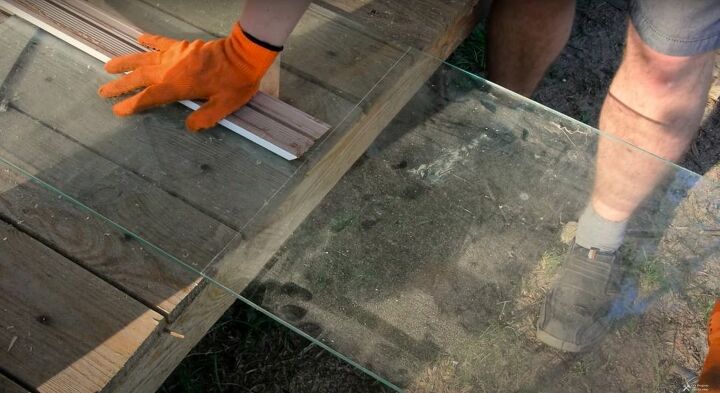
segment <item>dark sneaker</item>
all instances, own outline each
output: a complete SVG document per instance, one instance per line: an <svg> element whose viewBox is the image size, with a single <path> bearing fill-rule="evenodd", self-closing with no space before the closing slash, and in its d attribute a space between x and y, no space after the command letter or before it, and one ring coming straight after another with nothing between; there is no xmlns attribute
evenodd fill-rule
<svg viewBox="0 0 720 393"><path fill-rule="evenodd" d="M610 313L614 300L618 297L620 288L620 273L615 263L616 253L604 253L594 249L587 249L573 243L558 275L542 306L537 325L537 339L550 346L567 352L582 352L602 340L609 330L612 322Z"/></svg>

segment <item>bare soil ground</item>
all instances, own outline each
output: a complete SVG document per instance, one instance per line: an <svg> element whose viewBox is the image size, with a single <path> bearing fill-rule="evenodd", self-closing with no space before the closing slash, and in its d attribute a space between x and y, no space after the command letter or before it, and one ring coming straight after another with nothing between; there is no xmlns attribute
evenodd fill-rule
<svg viewBox="0 0 720 393"><path fill-rule="evenodd" d="M718 195L699 190L681 199L646 232L646 222L638 218L622 256L635 283L632 306L600 350L584 356L549 350L534 338L534 321L546 289L563 258L563 230L572 231L569 211L579 211L587 194L580 192L566 199L563 211L534 214L544 206L557 205L555 190L544 188L543 173L496 172L502 162L530 160L533 154L556 154L559 160L592 160L590 153L570 155L560 147L541 152L514 148L527 135L519 130L496 131L489 122L488 139L475 139L473 124L453 124L473 110L472 100L436 108L436 102L415 102L416 113L404 111L288 243L254 293L256 299L302 329L347 352L409 390L424 392L538 391L679 392L692 385L706 349L704 328L709 307L720 291L716 235L689 238L682 229L699 220L708 229L718 228L717 216L705 213ZM164 392L223 391L281 392L386 391L381 385L277 324L237 304L189 356L163 387ZM599 109L621 55L626 23L625 3L580 1L571 40L533 97L536 101L591 125L596 125ZM720 112L712 98L698 139L682 165L717 178L720 149ZM471 57L482 58L482 31L478 31L450 60L481 74ZM505 228L507 221L535 228L533 238ZM486 102L479 110L500 117L505 109ZM460 135L437 138L437 130L451 130ZM489 170L483 177L472 171L475 167ZM565 173L579 180L583 173ZM674 230L660 231L671 223ZM696 252L713 249L717 254ZM523 191L508 196L507 190ZM427 147L430 139L439 146ZM440 74L436 83L446 83Z"/></svg>

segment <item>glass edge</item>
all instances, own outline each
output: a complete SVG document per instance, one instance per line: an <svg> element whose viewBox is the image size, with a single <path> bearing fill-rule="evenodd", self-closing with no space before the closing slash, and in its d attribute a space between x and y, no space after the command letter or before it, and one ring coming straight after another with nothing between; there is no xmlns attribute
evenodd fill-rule
<svg viewBox="0 0 720 393"><path fill-rule="evenodd" d="M589 128L593 132L600 136L621 144L631 149L640 153L646 154L662 162L675 169L697 177L711 183L717 183L714 179L708 178L701 174L693 171L678 164L663 158L653 153L632 144L622 139L607 132L582 122L554 109L542 104L522 95L484 78L445 61L437 59L444 64L474 79L487 83L493 87L498 89L505 93L510 94L513 98L518 98L524 103L539 106L545 110L565 120L573 122ZM424 52L418 51L427 56L438 59L436 57Z"/></svg>
<svg viewBox="0 0 720 393"><path fill-rule="evenodd" d="M376 373L368 369L319 340L313 337L291 324L278 317L271 312L261 307L230 288L224 285L212 277L186 263L170 253L148 241L136 233L106 217L87 205L70 196L48 183L34 176L25 170L0 156L0 162L25 176L32 181L51 192L55 193L80 210L85 211L95 216L114 229L130 236L141 244L147 247L154 253L162 258L166 258L205 279L214 285L222 289L264 315L287 328L344 361L390 388L401 393L401 389Z"/></svg>

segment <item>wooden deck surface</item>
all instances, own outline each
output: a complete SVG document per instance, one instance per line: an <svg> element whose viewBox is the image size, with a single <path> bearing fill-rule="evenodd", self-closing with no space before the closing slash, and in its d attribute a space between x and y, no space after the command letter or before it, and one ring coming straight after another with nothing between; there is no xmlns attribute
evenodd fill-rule
<svg viewBox="0 0 720 393"><path fill-rule="evenodd" d="M0 292L0 391L116 391L121 392L154 391L236 298L226 291L202 280L190 269L205 270L234 290L241 291L422 84L438 64L435 59L406 52L402 45L387 45L380 36L445 58L479 20L474 0L416 2L329 0L313 5L295 31L282 60L281 99L337 127L301 161L289 162L216 128L200 135L185 132L182 120L188 111L174 105L139 116L119 119L110 114L109 104L95 97L98 84L110 78L101 71L101 64L13 17L0 19L0 155L7 163L0 163ZM119 7L124 15L144 29L158 33L183 32L187 37L225 33L234 19L226 10L238 8L236 0L176 2L161 0L148 3L93 0ZM45 186L28 180L27 175L35 176L66 193L62 198ZM117 227L68 200L75 199L125 228ZM202 7L203 13L187 12ZM372 94L361 102L372 86Z"/></svg>

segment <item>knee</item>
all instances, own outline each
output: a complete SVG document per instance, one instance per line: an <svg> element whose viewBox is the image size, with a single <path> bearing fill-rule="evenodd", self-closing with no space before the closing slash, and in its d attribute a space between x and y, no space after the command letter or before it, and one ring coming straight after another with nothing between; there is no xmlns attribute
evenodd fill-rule
<svg viewBox="0 0 720 393"><path fill-rule="evenodd" d="M691 56L672 56L661 53L648 46L640 37L631 23L628 32L626 50L621 65L632 77L636 81L643 84L645 88L658 94L671 93L681 93L687 90L699 87L703 83L696 83L707 74L706 70L711 70L714 59L714 53L708 53Z"/></svg>

